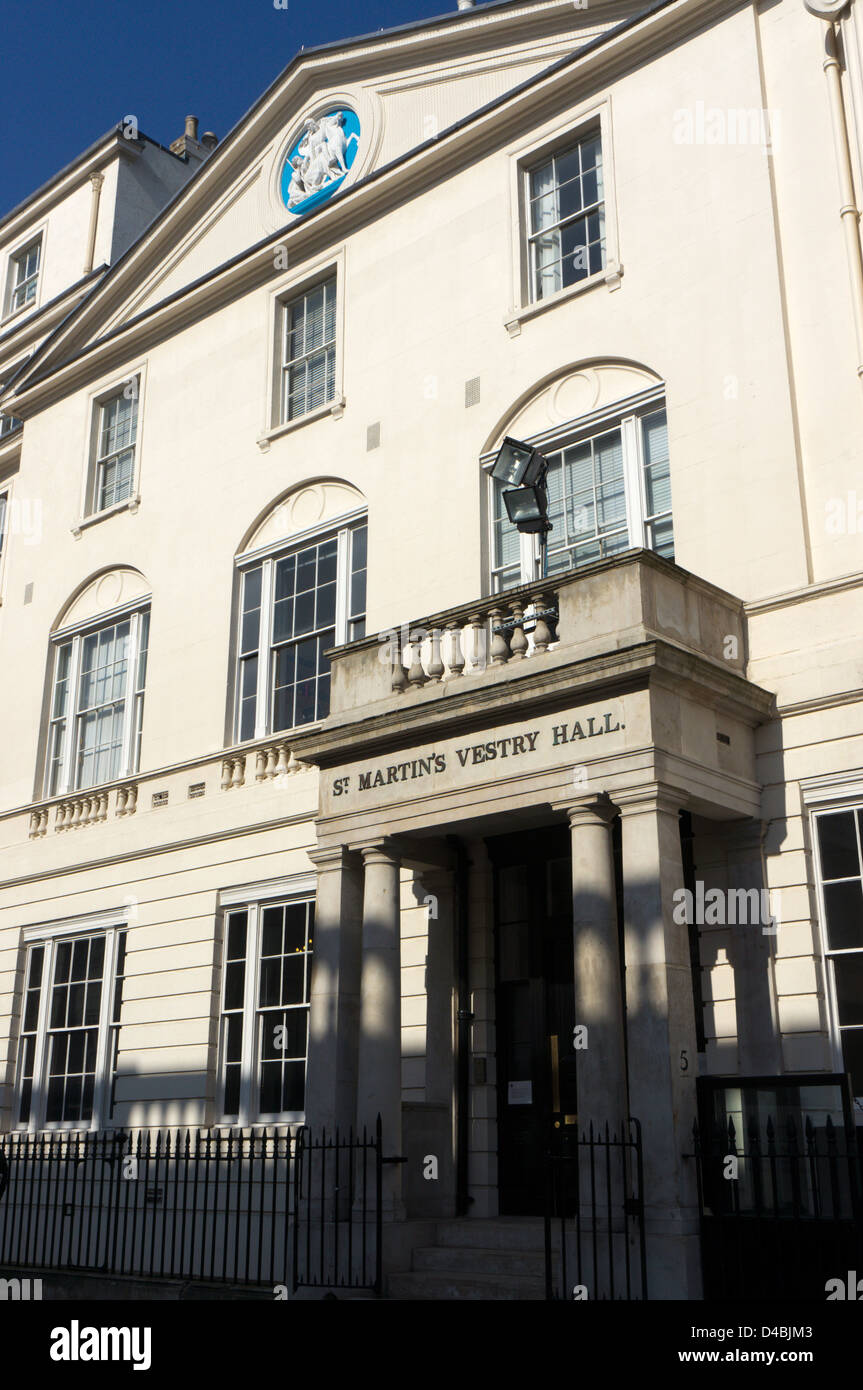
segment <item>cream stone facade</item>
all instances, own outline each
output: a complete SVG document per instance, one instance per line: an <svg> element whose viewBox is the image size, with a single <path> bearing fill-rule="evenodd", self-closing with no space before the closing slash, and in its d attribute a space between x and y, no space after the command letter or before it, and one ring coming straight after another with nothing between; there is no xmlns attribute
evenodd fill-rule
<svg viewBox="0 0 863 1390"><path fill-rule="evenodd" d="M24 424L0 443L0 492L40 525L6 527L0 561L0 1128L4 1131L371 1126L381 1114L385 1151L406 1161L384 1168L385 1272L391 1297L537 1296L539 1268L518 1279L415 1253L474 1245L533 1256L546 1154L578 1128L641 1122L643 1233L650 1297L700 1299L708 1278L692 1136L698 1110L743 1126L815 1116L848 1130L863 1100L863 481L859 447L863 395L863 13L860 2L506 0L299 54L232 132L190 172L165 150L128 156L121 132L0 224L4 266L46 226L35 309L10 329L2 410ZM549 572L505 520L489 469L505 437L534 444L551 462ZM69 966L78 942L91 1000L74 1020ZM122 180L149 160L148 177L121 208ZM747 921L731 913L744 897L770 909ZM279 1055L264 1035L272 1022L291 1039Z"/></svg>

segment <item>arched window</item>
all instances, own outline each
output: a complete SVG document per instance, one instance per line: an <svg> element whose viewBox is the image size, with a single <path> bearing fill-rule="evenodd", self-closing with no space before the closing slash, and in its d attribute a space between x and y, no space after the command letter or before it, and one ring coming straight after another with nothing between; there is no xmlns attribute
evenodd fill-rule
<svg viewBox="0 0 863 1390"><path fill-rule="evenodd" d="M240 581L234 736L238 743L318 721L329 713L330 671L325 652L332 647L365 635L367 536L365 502L361 494L344 482L331 480L305 485L281 501L253 530L236 561Z"/></svg>
<svg viewBox="0 0 863 1390"><path fill-rule="evenodd" d="M45 774L45 795L61 795L127 776L139 766L150 613L149 589L142 575L132 569L114 569L93 579L64 610L51 639L51 696Z"/></svg>
<svg viewBox="0 0 863 1390"><path fill-rule="evenodd" d="M663 387L653 375L621 363L572 371L547 386L520 408L499 432L535 444L548 459L549 536L547 562L548 574L556 574L640 546L674 559L667 421ZM492 579L496 591L536 579L539 549L537 536L521 535L508 519L503 500L505 485L490 479ZM570 416L549 429L548 422L564 415ZM488 468L493 453L484 462Z"/></svg>

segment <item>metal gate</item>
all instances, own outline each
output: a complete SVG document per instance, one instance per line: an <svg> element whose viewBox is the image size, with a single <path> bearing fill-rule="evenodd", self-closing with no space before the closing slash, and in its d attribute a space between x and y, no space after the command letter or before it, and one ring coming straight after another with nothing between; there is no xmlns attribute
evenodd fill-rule
<svg viewBox="0 0 863 1390"><path fill-rule="evenodd" d="M829 1114L820 1126L808 1118L788 1116L779 1127L771 1117L761 1129L754 1121L743 1135L730 1117L725 1126L712 1126L705 1132L695 1125L694 1154L698 1176L704 1292L705 1300L743 1300L824 1301L829 1280L838 1278L845 1284L850 1271L863 1271L863 1218L860 1150L855 1129L834 1124Z"/></svg>
<svg viewBox="0 0 863 1390"><path fill-rule="evenodd" d="M591 1123L586 1131L569 1134L566 1152L547 1156L545 1230L546 1299L553 1300L639 1300L648 1298L645 1237L641 1127L638 1120L630 1117L617 1131L595 1130Z"/></svg>

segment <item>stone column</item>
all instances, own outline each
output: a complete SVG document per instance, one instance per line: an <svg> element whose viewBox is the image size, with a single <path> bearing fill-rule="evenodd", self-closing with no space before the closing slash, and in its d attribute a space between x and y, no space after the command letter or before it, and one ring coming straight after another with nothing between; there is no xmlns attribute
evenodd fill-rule
<svg viewBox="0 0 863 1390"><path fill-rule="evenodd" d="M470 1026L471 1044L469 1091L469 1114L463 1141L469 1146L467 1186L470 1199L468 1214L474 1218L495 1217L499 1213L496 1025L494 942L493 872L485 842L480 837L465 841L468 854L468 921L464 926L468 933L468 970L469 1000L464 1002L475 1014Z"/></svg>
<svg viewBox="0 0 863 1390"><path fill-rule="evenodd" d="M733 967L738 1039L738 1070L742 1076L779 1074L782 1070L781 1046L774 972L775 951L781 924L771 924L769 913L770 905L763 868L762 849L765 826L762 821L751 819L728 826L727 846L729 910L732 892L736 892L735 913L737 923L729 926L730 958Z"/></svg>
<svg viewBox="0 0 863 1390"><path fill-rule="evenodd" d="M579 1130L584 1131L592 1121L595 1130L608 1124L611 1131L619 1131L627 1112L627 1093L624 1032L624 1016L611 829L615 809L606 797L591 797L567 809L571 830L574 951L574 984L575 1024L587 1028L586 1047L576 1049ZM573 1039L561 1039L562 1047L573 1047Z"/></svg>
<svg viewBox="0 0 863 1390"><path fill-rule="evenodd" d="M384 1155L402 1154L401 1088L400 867L398 855L386 841L362 848L365 876L363 902L362 951L357 1108L357 1126L373 1132L378 1113L382 1117ZM391 1164L383 1169L383 1215L389 1219L403 1219L401 1164Z"/></svg>
<svg viewBox="0 0 863 1390"><path fill-rule="evenodd" d="M427 1103L451 1106L453 1089L453 1002L454 980L453 927L453 875L451 869L422 870L420 878L425 897L429 897L426 969L426 997L427 1001L425 1091Z"/></svg>
<svg viewBox="0 0 863 1390"><path fill-rule="evenodd" d="M360 857L347 853L343 847L308 851L318 871L310 1001L305 1121L314 1129L339 1125L345 1132L355 1122L356 1100L358 1022L359 1018L362 875Z"/></svg>
<svg viewBox="0 0 863 1390"><path fill-rule="evenodd" d="M646 1241L651 1265L649 1293L652 1298L697 1299L701 1296L698 1211L694 1160L683 1155L692 1152L696 1099L697 1056L691 970L685 913L675 909L673 894L684 885L678 814L686 795L655 783L614 796L622 815L624 931L630 1113L640 1121L643 1140Z"/></svg>

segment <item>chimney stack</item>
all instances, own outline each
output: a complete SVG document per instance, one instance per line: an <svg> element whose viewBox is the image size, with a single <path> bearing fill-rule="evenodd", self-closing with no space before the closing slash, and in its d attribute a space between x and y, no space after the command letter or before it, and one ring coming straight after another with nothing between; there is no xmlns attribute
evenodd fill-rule
<svg viewBox="0 0 863 1390"><path fill-rule="evenodd" d="M184 133L170 144L170 151L178 156L194 162L203 162L218 142L218 137L211 132L205 132L199 141L198 136L199 118L194 115L187 115L185 119Z"/></svg>

